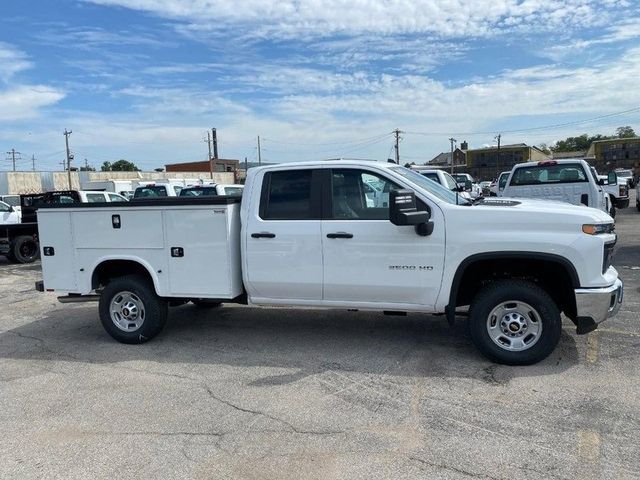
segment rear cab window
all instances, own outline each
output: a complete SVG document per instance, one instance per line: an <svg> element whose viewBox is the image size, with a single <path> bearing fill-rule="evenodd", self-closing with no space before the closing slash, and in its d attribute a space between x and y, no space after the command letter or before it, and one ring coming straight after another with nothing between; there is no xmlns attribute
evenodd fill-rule
<svg viewBox="0 0 640 480"><path fill-rule="evenodd" d="M264 220L309 220L320 219L320 190L319 171L311 169L299 169L267 172L263 180L259 212L259 216Z"/></svg>
<svg viewBox="0 0 640 480"><path fill-rule="evenodd" d="M588 182L588 177L581 164L574 164L535 165L521 167L515 170L510 181L510 186L519 186L542 185L572 183Z"/></svg>
<svg viewBox="0 0 640 480"><path fill-rule="evenodd" d="M134 197L135 198L162 197L167 197L167 191L165 186L145 186L143 187L139 187L135 190Z"/></svg>
<svg viewBox="0 0 640 480"><path fill-rule="evenodd" d="M105 199L104 194L100 193L88 193L87 192L86 197L88 203L98 203L105 202Z"/></svg>

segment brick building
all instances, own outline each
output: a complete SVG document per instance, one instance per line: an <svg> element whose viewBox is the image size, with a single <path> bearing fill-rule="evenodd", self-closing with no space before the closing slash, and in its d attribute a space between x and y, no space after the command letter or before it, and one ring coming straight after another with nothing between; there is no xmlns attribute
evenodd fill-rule
<svg viewBox="0 0 640 480"><path fill-rule="evenodd" d="M497 177L500 172L509 170L516 164L531 161L536 162L550 159L551 157L535 146L530 146L523 143L518 144L504 145L500 147L498 154L498 147L494 146L476 149L470 149L466 151L466 171L478 180L491 180Z"/></svg>
<svg viewBox="0 0 640 480"><path fill-rule="evenodd" d="M640 137L633 137L631 138L621 138L593 141L587 153L585 159L591 163L598 169L602 171L606 171L618 168L637 168L640 164Z"/></svg>
<svg viewBox="0 0 640 480"><path fill-rule="evenodd" d="M209 161L200 161L169 164L165 165L166 172L211 172L209 171L218 172L235 172L239 169L240 162L239 160L231 159L212 159Z"/></svg>

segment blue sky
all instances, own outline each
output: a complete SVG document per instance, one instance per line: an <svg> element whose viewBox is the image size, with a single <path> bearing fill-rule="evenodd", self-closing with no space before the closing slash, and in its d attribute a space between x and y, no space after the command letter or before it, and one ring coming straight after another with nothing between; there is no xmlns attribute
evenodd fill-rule
<svg viewBox="0 0 640 480"><path fill-rule="evenodd" d="M3 20L0 43L0 147L22 151L22 168L29 169L31 154L36 156L38 169L55 169L64 157L64 128L74 131L69 140L78 164L86 158L92 166L126 157L147 170L173 162L206 159L205 129L218 128L220 157L256 159L256 135L262 137L263 159L273 162L341 157L385 159L391 155L393 129L402 129L401 160L422 163L448 148L450 135L475 147L493 143L495 134L503 132L503 143L550 143L565 136L586 133L612 133L616 126L630 125L640 131L640 5L639 1L545 0L425 0L421 1L319 0L97 0L57 1L3 2L0 10ZM526 129L573 122L580 122L557 128ZM630 113L592 120L599 116L636 109Z"/></svg>

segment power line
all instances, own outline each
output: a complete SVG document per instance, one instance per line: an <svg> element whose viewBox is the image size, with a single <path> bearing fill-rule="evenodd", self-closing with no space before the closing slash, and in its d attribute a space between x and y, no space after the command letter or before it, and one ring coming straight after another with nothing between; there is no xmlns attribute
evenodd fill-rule
<svg viewBox="0 0 640 480"><path fill-rule="evenodd" d="M263 141L288 145L309 146L333 146L354 144L368 141L393 135L394 132L387 132L387 133L365 138L357 139L341 142L333 142L311 143L292 142L277 140L270 138L261 137L262 142Z"/></svg>
<svg viewBox="0 0 640 480"><path fill-rule="evenodd" d="M555 124L551 124L542 126L510 130L502 130L502 133L517 133L534 131L557 128L582 124L596 121L602 119L625 115L631 113L640 112L640 107L636 107L631 109L581 120ZM465 132L429 132L407 131L406 134L429 136L464 135L468 136L477 135L490 135L495 134L495 131Z"/></svg>

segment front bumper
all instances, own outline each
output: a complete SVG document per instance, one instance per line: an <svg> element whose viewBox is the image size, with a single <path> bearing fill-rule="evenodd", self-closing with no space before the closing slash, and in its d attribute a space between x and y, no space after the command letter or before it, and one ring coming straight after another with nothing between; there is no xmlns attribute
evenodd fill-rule
<svg viewBox="0 0 640 480"><path fill-rule="evenodd" d="M576 321L578 334L587 333L597 328L598 324L611 317L617 314L622 303L623 297L623 283L618 277L612 286L600 288L593 288L575 289L576 307L577 316Z"/></svg>

